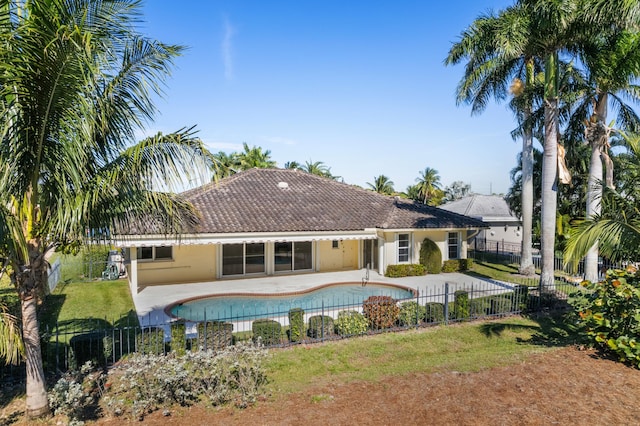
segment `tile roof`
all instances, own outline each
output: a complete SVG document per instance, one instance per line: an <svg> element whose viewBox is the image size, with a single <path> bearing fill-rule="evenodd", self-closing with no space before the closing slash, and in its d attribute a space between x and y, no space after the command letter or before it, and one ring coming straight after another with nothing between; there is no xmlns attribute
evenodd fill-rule
<svg viewBox="0 0 640 426"><path fill-rule="evenodd" d="M346 231L363 230L367 228L395 229L418 228L475 228L488 226L481 221L407 200L384 195L301 171L282 169L250 169L221 180L188 191L181 194L200 211L202 217L198 233L212 233Z"/></svg>
<svg viewBox="0 0 640 426"><path fill-rule="evenodd" d="M518 219L510 210L508 204L502 196L494 195L486 195L474 194L451 202L440 206L441 209L481 219L486 218L507 218Z"/></svg>

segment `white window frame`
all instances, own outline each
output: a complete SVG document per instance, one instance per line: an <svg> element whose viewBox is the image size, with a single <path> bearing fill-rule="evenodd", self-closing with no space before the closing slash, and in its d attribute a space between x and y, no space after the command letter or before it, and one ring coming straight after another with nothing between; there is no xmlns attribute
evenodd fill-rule
<svg viewBox="0 0 640 426"><path fill-rule="evenodd" d="M460 233L458 232L448 232L447 235L447 253L448 259L460 259L461 247ZM452 246L456 248L456 255L455 257L451 257L451 250ZM456 243L455 244L451 244L451 236L453 235L455 234Z"/></svg>
<svg viewBox="0 0 640 426"><path fill-rule="evenodd" d="M396 236L396 259L398 264L406 264L411 263L411 255L412 257L411 249L411 245L412 235L409 233L397 233ZM401 250L406 250L406 254L407 260L401 260ZM401 241L401 236L407 235L406 243L406 247L400 245L406 240L402 239Z"/></svg>
<svg viewBox="0 0 640 426"><path fill-rule="evenodd" d="M136 256L138 261L141 262L172 261L174 260L173 253L173 246L142 246L137 248ZM156 254L156 249L159 247L164 248L168 248L172 251L170 257L162 257L158 258ZM143 248L152 248L152 258L144 258L140 257Z"/></svg>

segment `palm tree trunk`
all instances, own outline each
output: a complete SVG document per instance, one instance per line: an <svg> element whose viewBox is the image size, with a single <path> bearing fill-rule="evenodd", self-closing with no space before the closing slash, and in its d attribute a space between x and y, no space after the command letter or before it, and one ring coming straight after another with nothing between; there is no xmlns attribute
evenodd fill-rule
<svg viewBox="0 0 640 426"><path fill-rule="evenodd" d="M542 170L541 254L542 258L542 264L540 280L540 291L547 291L554 288L554 268L557 198L557 160L558 128L559 124L558 117L557 82L557 54L549 54L545 64L545 85L544 130L545 134Z"/></svg>
<svg viewBox="0 0 640 426"><path fill-rule="evenodd" d="M521 257L519 273L525 275L532 275L536 272L533 264L532 245L533 201L534 197L533 174L533 134L531 126L529 123L531 115L531 107L529 103L525 108L523 114L525 128L523 138L523 144L521 161L522 165L522 191L521 195L522 213L522 240ZM533 60L527 60L526 67L526 85L533 84L534 77Z"/></svg>
<svg viewBox="0 0 640 426"><path fill-rule="evenodd" d="M21 297L21 302L23 333L23 339L25 347L26 363L26 412L27 418L34 418L41 417L49 413L49 407L46 390L44 371L43 372L38 320L36 314L37 298L34 294Z"/></svg>
<svg viewBox="0 0 640 426"><path fill-rule="evenodd" d="M600 148L597 142L595 143L591 142L591 156L587 192L586 215L587 219L593 218L596 215L600 214L601 208L600 201L602 193L602 184L601 184L603 172L602 161L600 155ZM598 244L596 243L590 248L585 257L584 267L585 279L594 282L598 281Z"/></svg>
<svg viewBox="0 0 640 426"><path fill-rule="evenodd" d="M601 153L604 146L607 142L606 121L608 96L607 93L602 93L597 98L594 114L595 116L595 122L589 122L587 132L587 139L591 148L591 154L588 183L587 191L586 214L586 218L590 219L600 214L601 210L603 167ZM584 265L585 279L594 282L598 281L598 259L599 255L597 241L589 250L586 255Z"/></svg>

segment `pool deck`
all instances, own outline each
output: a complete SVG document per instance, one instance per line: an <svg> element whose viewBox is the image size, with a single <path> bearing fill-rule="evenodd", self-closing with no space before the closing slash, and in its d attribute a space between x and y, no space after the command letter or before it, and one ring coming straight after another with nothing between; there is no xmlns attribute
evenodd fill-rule
<svg viewBox="0 0 640 426"><path fill-rule="evenodd" d="M361 283L366 276L366 270L363 270L287 275L237 279L228 279L211 282L152 286L145 288L133 297L134 304L142 325L166 324L172 319L165 314L164 310L167 306L183 300L205 296L233 293L253 293L260 294L297 292L328 284L339 283ZM511 287L511 284L490 280L486 280L459 273L433 274L415 277L389 278L381 275L373 271L369 271L369 282L401 285L417 290L422 293L441 288L447 283L456 288L465 288L474 283L481 283L503 289Z"/></svg>

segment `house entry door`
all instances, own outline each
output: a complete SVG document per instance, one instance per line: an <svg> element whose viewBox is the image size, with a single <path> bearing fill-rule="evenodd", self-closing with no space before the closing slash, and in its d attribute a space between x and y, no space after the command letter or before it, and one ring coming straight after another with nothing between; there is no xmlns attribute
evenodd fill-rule
<svg viewBox="0 0 640 426"><path fill-rule="evenodd" d="M364 240L363 249L363 257L362 255L363 263L363 267L368 267L372 270L378 270L378 239L373 239L371 240Z"/></svg>

